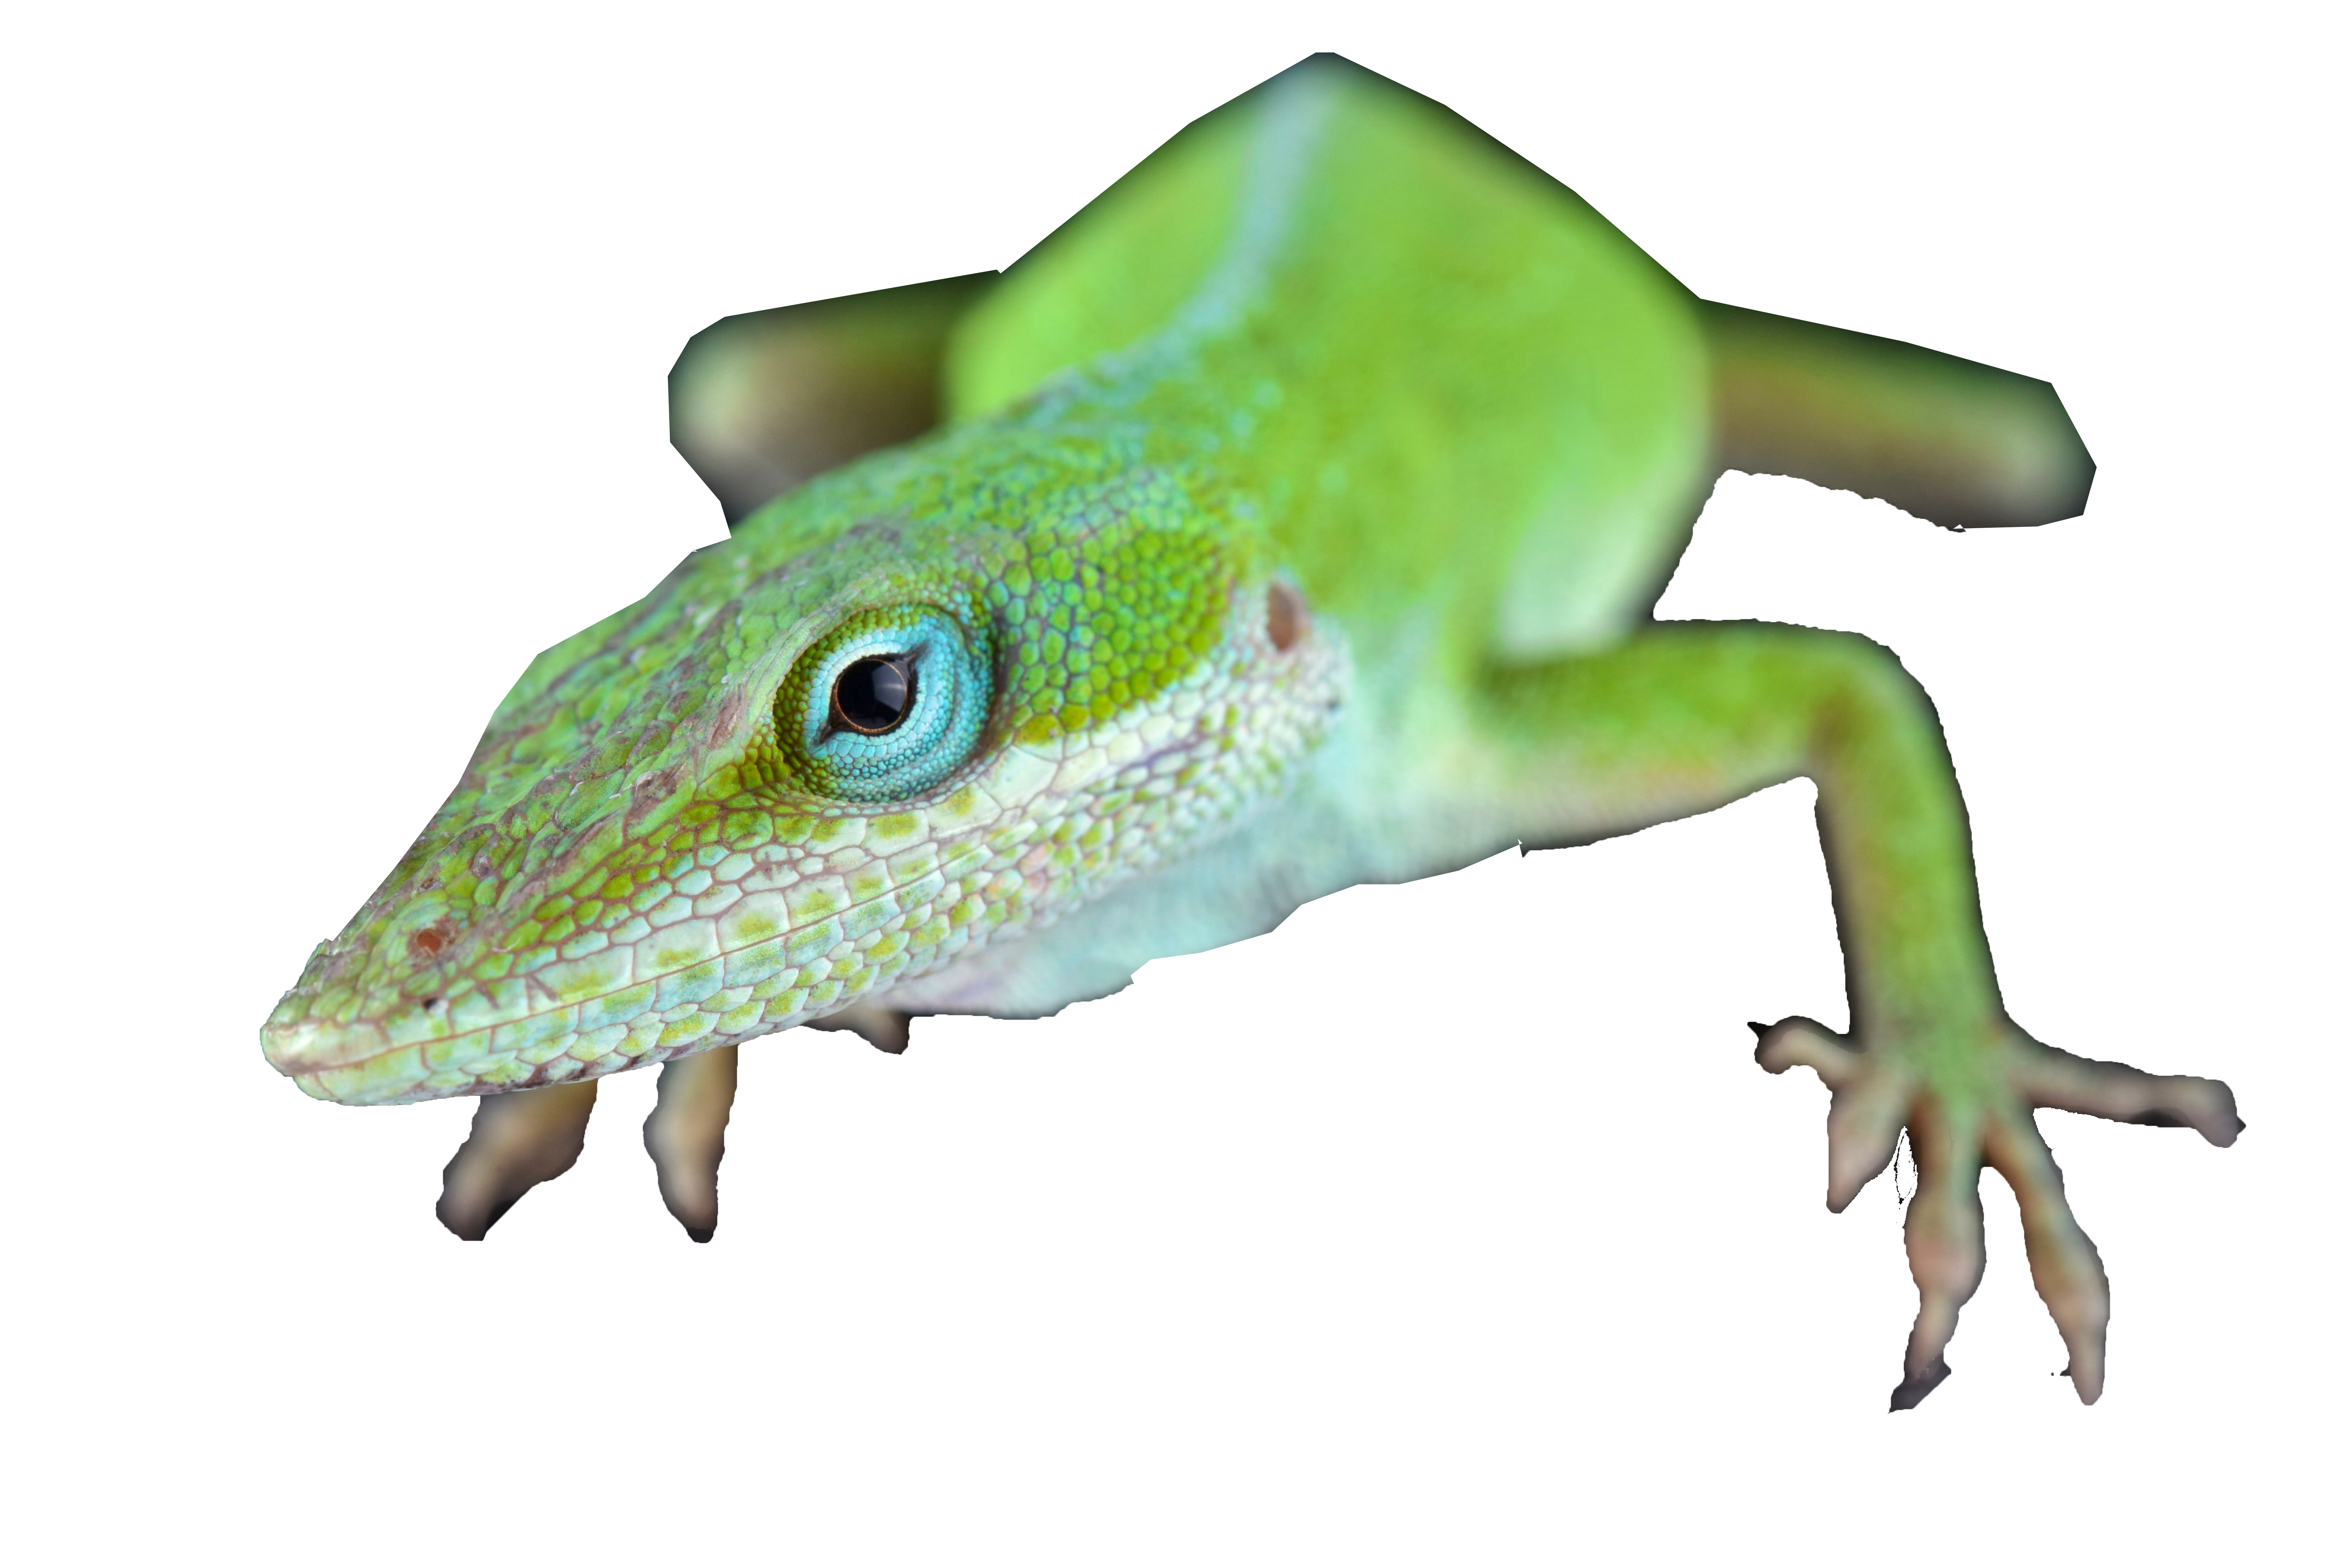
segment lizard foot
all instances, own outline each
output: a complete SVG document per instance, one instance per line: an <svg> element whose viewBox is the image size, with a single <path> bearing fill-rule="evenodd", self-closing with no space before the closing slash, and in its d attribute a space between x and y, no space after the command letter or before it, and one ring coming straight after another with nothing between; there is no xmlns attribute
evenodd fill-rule
<svg viewBox="0 0 2352 1568"><path fill-rule="evenodd" d="M477 1241L530 1189L569 1170L580 1155L598 1086L593 1079L486 1096L479 1100L467 1139L445 1170L444 1192L436 1208L442 1224L463 1240Z"/></svg>
<svg viewBox="0 0 2352 1568"><path fill-rule="evenodd" d="M1985 1247L1978 1175L1990 1163L2018 1197L2032 1279L2069 1351L2067 1373L2084 1404L2095 1402L2103 1386L2110 1291L2098 1254L2070 1212L2058 1168L2032 1118L2035 1109L2060 1109L2143 1124L2193 1127L2216 1146L2228 1146L2243 1129L2227 1085L2197 1077L2158 1077L2121 1064L2087 1060L2036 1043L2003 1018L1969 1030L1856 1044L1809 1019L1794 1016L1758 1031L1757 1061L1769 1072L1811 1067L1830 1089L1828 1207L1838 1213L1892 1161L1897 1135L1909 1129L1921 1176L1906 1217L1906 1246L1921 1303L1891 1409L1913 1408L1949 1373L1944 1356L1962 1307L1982 1278Z"/></svg>
<svg viewBox="0 0 2352 1568"><path fill-rule="evenodd" d="M708 1243L714 1234L718 1216L717 1173L724 1152L724 1134L738 1085L738 1049L729 1046L670 1062L661 1068L656 1106L645 1123L645 1145L656 1164L664 1204L695 1243Z"/></svg>

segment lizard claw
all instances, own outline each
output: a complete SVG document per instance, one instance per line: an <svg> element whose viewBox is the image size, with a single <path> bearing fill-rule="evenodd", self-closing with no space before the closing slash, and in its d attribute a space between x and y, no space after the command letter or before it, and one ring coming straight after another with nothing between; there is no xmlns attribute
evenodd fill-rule
<svg viewBox="0 0 2352 1568"><path fill-rule="evenodd" d="M2193 1126L2217 1146L2231 1143L2243 1126L2228 1087L2211 1079L2152 1075L2120 1064L2091 1061L2039 1044L2008 1023L1857 1046L1809 1019L1793 1017L1760 1030L1756 1059L1769 1072L1811 1067L1830 1089L1828 1202L1837 1212L1891 1162L1897 1134L1908 1127L1919 1163L1920 1184L1906 1213L1905 1244L1921 1303L1890 1408L1912 1409L1950 1373L1944 1355L1963 1307L1982 1279L1986 1253L1978 1175L1989 1164L2017 1195L2032 1279L2069 1352L2067 1373L2084 1404L2095 1403L2103 1390L2110 1289L2097 1250L2070 1212L2059 1170L2032 1118L2036 1109L2064 1109L2126 1121Z"/></svg>
<svg viewBox="0 0 2352 1568"><path fill-rule="evenodd" d="M1939 1357L1918 1376L1909 1376L1895 1389L1890 1400L1889 1412L1913 1409L1950 1374L1949 1365Z"/></svg>

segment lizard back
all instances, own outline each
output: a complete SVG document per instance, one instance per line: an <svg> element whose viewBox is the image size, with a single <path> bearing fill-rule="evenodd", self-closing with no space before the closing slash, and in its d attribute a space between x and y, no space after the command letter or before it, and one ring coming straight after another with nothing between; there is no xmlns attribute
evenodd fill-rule
<svg viewBox="0 0 2352 1568"><path fill-rule="evenodd" d="M1610 642L1647 609L1680 550L1707 479L1709 364L1695 300L1573 193L1436 104L1335 57L1320 56L1193 123L1015 265L958 330L945 371L949 411L964 418L1005 407L1082 366L1101 378L1189 388L1223 475L1252 502L1311 599L1361 635L1390 630L1398 616L1442 612L1448 638L1465 656L1534 658Z"/></svg>

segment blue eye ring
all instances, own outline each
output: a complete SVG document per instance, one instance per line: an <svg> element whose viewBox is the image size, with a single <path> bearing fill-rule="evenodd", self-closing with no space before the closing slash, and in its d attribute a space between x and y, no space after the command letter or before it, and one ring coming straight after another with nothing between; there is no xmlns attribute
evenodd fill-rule
<svg viewBox="0 0 2352 1568"><path fill-rule="evenodd" d="M962 617L936 605L921 604L858 612L806 649L777 690L773 709L779 743L793 780L817 795L863 803L903 800L923 795L947 780L970 759L986 725L994 683L991 648Z"/></svg>

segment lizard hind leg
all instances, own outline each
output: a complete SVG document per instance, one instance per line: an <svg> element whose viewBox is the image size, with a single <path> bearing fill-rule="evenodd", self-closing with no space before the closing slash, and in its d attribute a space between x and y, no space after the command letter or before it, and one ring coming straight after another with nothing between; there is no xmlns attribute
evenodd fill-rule
<svg viewBox="0 0 2352 1568"><path fill-rule="evenodd" d="M436 1211L443 1225L463 1240L477 1241L530 1188L568 1172L580 1154L598 1088L594 1079L486 1096L479 1101L468 1136L445 1171L444 1189Z"/></svg>
<svg viewBox="0 0 2352 1568"><path fill-rule="evenodd" d="M694 1242L706 1244L714 1235L718 1215L717 1173L724 1153L724 1134L738 1085L738 1051L730 1046L666 1063L659 1078L657 1104L645 1124L645 1144L656 1165L664 1203Z"/></svg>
<svg viewBox="0 0 2352 1568"><path fill-rule="evenodd" d="M720 499L730 530L772 498L864 453L915 437L938 424L943 362L954 327L997 276L989 272L726 318L695 335L670 374L672 443Z"/></svg>
<svg viewBox="0 0 2352 1568"><path fill-rule="evenodd" d="M2095 468L2060 399L2048 383L1902 342L1706 302L1701 306L1714 363L1717 455L1725 468L1791 476L1880 499L1948 529L2036 525L2078 515L2085 507Z"/></svg>

